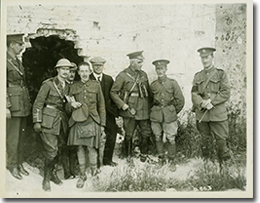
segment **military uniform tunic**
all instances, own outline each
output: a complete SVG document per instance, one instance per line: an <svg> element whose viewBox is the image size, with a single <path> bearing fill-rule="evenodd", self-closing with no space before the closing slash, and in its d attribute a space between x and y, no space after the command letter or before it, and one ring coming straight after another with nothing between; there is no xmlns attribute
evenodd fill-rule
<svg viewBox="0 0 260 203"><path fill-rule="evenodd" d="M119 73L112 87L110 92L112 100L113 100L119 109L119 115L123 117L128 117L133 118L136 120L144 120L149 119L149 109L150 105L149 104L148 95L145 97L141 97L138 85L134 85L136 81L137 75L130 67L127 68ZM149 87L148 78L146 73L145 72L141 70L139 74L138 81L145 85L145 86L148 91ZM122 108L124 104L128 104L131 108L135 109L136 113L135 115L131 115L129 111L123 111Z"/></svg>
<svg viewBox="0 0 260 203"><path fill-rule="evenodd" d="M150 85L151 92L153 99L153 106L151 110L150 119L153 122L164 122L169 123L177 120L177 115L182 109L184 105L184 97L180 88L176 80L165 77L166 78L155 80L157 81L152 82L151 87Z"/></svg>
<svg viewBox="0 0 260 203"><path fill-rule="evenodd" d="M68 140L68 145L84 145L92 147L99 148L100 144L100 126L106 126L106 118L105 103L102 92L100 84L96 81L88 80L85 84L81 81L76 82L72 85L70 90L69 95L74 97L76 101L81 103L87 106L89 115L86 121L82 122L70 122L71 127Z"/></svg>
<svg viewBox="0 0 260 203"><path fill-rule="evenodd" d="M197 127L202 135L202 152L204 157L208 159L210 151L208 147L211 139L212 133L215 135L216 141L217 146L218 156L221 161L229 157L228 152L226 145L226 139L228 136L229 131L228 127L227 112L225 105L225 102L229 100L230 96L230 87L227 75L222 69L218 69L215 67L210 68L212 69L207 70L203 69L203 70L195 74L191 93L192 97L192 101L195 108L196 117L197 121ZM203 109L201 106L201 101L211 99L211 102L214 107L209 110ZM207 85L205 83L208 81Z"/></svg>
<svg viewBox="0 0 260 203"><path fill-rule="evenodd" d="M25 139L27 117L30 115L31 109L31 105L28 90L25 83L25 76L24 69L21 62L17 57L12 57L7 51L7 60L6 64L7 68L7 83L6 104L6 108L10 109L11 115L11 119L6 119L6 137L7 155L8 167L12 168L23 162L23 150L20 142Z"/></svg>
<svg viewBox="0 0 260 203"><path fill-rule="evenodd" d="M192 93L192 101L194 105L197 120L200 120L205 111L206 110L199 107L203 99L211 99L214 108L208 111L202 120L207 122L210 121L222 121L227 120L227 111L225 106L225 102L229 100L230 96L230 87L227 75L222 69L218 69L214 67L209 70L210 71L203 70L195 74L193 82ZM203 89L204 84L208 78L211 73L214 73L204 90Z"/></svg>
<svg viewBox="0 0 260 203"><path fill-rule="evenodd" d="M35 101L33 105L33 123L40 123L42 131L41 136L45 149L44 155L49 159L52 159L56 157L58 150L58 146L66 145L67 139L68 124L68 120L67 116L65 112L65 105L66 101L65 99L65 95L68 95L69 86L65 81L65 85L63 88L61 81L56 77L45 80L42 84Z"/></svg>

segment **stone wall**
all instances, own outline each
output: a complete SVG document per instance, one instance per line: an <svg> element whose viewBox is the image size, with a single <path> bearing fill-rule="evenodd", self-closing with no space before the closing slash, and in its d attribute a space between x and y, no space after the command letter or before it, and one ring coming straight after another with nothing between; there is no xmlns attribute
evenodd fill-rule
<svg viewBox="0 0 260 203"><path fill-rule="evenodd" d="M143 69L148 73L151 83L156 77L154 69L151 63L154 60L160 58L168 58L171 62L168 67L168 73L169 77L174 78L178 81L183 90L186 99L185 110L191 107L190 93L192 81L194 74L202 68L202 66L196 50L203 46L214 46L221 47L216 56L216 64L228 70L228 74L232 74L231 81L235 90L234 80L238 83L244 79L241 72L237 73L237 70L245 70L245 55L243 55L245 48L245 32L241 31L243 25L238 22L244 18L244 7L240 5L227 5L223 6L214 4L124 4L103 4L97 5L97 4L66 6L56 5L20 5L12 6L7 7L7 33L16 33L20 32L29 33L35 33L38 28L73 29L78 37L78 45L81 49L81 54L90 57L99 55L103 57L107 60L104 71L114 77L124 68L128 66L128 60L125 54L137 50L144 50L144 54L145 60ZM232 19L232 25L225 25L228 21L227 16ZM226 41L228 32L231 37ZM231 40L234 31L236 37ZM233 77L234 75L241 74L237 77ZM228 10L227 14L223 10ZM225 40L222 39L224 35Z"/></svg>
<svg viewBox="0 0 260 203"><path fill-rule="evenodd" d="M247 55L246 50L247 43L246 38L247 38L246 27L247 16L246 9L246 4L227 4L223 5L216 5L216 47L218 48L218 52L216 52L216 59L215 61L216 65L224 69L228 74L231 85L231 98L229 102L229 107L231 104L233 108L238 109L244 111L246 110L246 84L247 74L246 59ZM242 114L245 116L245 113Z"/></svg>

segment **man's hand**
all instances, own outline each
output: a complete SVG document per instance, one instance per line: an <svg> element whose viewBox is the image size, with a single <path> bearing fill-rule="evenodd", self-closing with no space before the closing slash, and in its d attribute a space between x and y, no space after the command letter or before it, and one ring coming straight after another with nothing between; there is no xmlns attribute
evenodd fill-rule
<svg viewBox="0 0 260 203"><path fill-rule="evenodd" d="M212 103L208 103L210 104L207 104L206 109L209 110L213 108L214 106L213 107Z"/></svg>
<svg viewBox="0 0 260 203"><path fill-rule="evenodd" d="M124 104L122 108L124 111L128 109L130 107L126 104Z"/></svg>
<svg viewBox="0 0 260 203"><path fill-rule="evenodd" d="M6 117L7 119L11 119L11 112L7 107L6 109Z"/></svg>
<svg viewBox="0 0 260 203"><path fill-rule="evenodd" d="M72 101L71 104L72 107L76 109L77 108L81 107L82 105L80 102Z"/></svg>
<svg viewBox="0 0 260 203"><path fill-rule="evenodd" d="M201 103L201 107L206 109L207 107L211 102L211 100L209 99L207 100L203 100Z"/></svg>
<svg viewBox="0 0 260 203"><path fill-rule="evenodd" d="M39 123L35 123L34 126L35 133L36 132L38 132L36 133L41 132L41 124Z"/></svg>

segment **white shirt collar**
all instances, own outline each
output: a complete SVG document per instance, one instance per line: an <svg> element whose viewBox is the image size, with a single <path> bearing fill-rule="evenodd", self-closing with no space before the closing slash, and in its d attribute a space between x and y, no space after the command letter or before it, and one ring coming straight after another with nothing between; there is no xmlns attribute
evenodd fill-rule
<svg viewBox="0 0 260 203"><path fill-rule="evenodd" d="M97 81L98 81L98 77L100 77L100 82L102 80L103 74L104 73L99 74L99 75L93 72L93 74Z"/></svg>

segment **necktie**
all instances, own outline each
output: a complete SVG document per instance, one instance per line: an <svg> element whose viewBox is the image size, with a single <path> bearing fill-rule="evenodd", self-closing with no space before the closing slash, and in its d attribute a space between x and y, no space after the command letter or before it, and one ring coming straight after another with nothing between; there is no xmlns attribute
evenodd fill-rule
<svg viewBox="0 0 260 203"><path fill-rule="evenodd" d="M101 82L101 76L98 76L98 81Z"/></svg>

